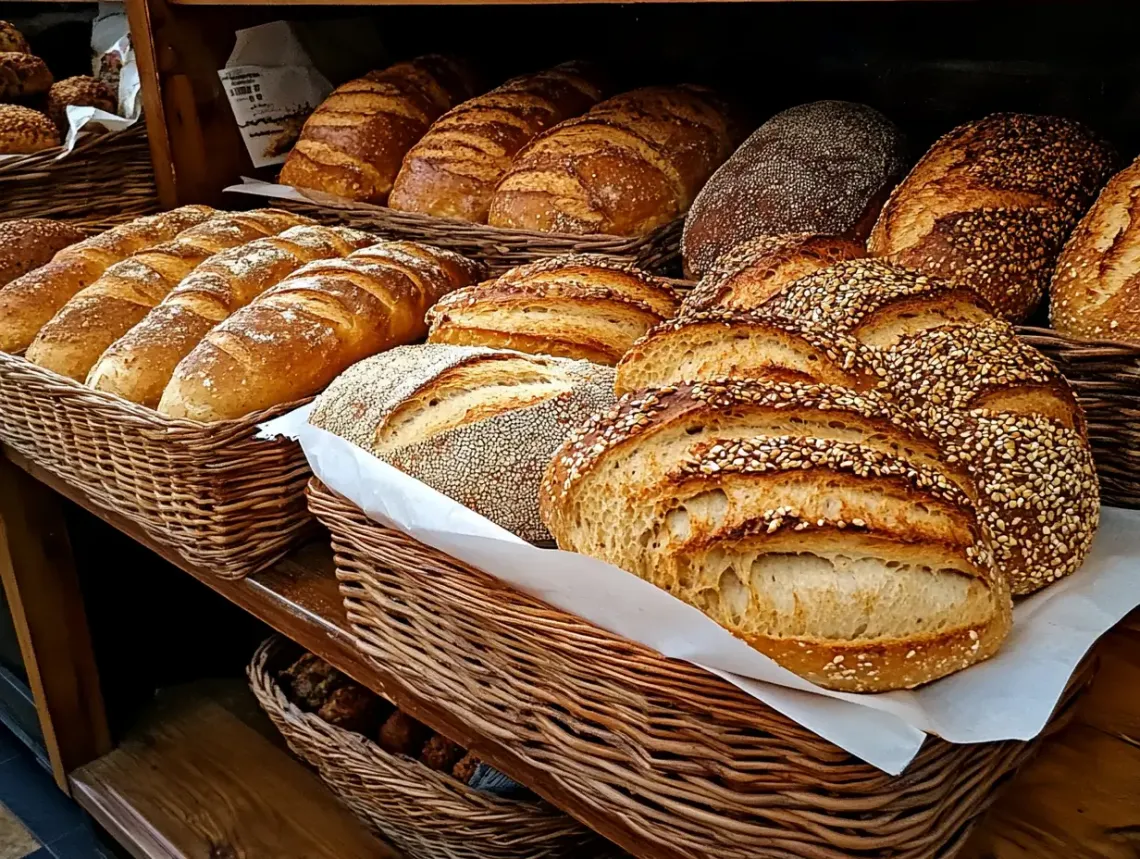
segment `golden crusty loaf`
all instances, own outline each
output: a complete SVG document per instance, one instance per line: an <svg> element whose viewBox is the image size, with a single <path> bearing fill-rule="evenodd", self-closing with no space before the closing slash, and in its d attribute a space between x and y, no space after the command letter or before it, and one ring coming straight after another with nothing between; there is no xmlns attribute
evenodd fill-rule
<svg viewBox="0 0 1140 859"><path fill-rule="evenodd" d="M647 390L622 398L616 411L591 421L556 454L543 483L539 507L559 546L609 561L691 603L752 646L809 680L830 688L862 692L914 687L973 664L995 653L1011 626L1011 600L1004 579L996 571L962 477L910 420L883 399L821 385L752 381L719 381Z"/></svg>
<svg viewBox="0 0 1140 859"><path fill-rule="evenodd" d="M475 94L470 72L454 59L430 54L374 72L338 87L309 117L279 176L283 184L320 191L354 200L380 204L386 201L406 152L441 114Z"/></svg>
<svg viewBox="0 0 1140 859"><path fill-rule="evenodd" d="M590 361L611 366L651 327L676 313L680 301L670 285L627 264L615 263L594 255L572 255L548 259L511 269L496 280L460 290L443 298L428 314L429 342L472 346L479 345Z"/></svg>
<svg viewBox="0 0 1140 859"><path fill-rule="evenodd" d="M642 235L683 215L703 184L736 146L740 131L728 108L714 92L702 87L686 85L673 87L649 87L628 92L602 102L582 116L567 120L544 133L520 152L492 198L488 221L492 226L535 231L583 234Z"/></svg>
<svg viewBox="0 0 1140 859"><path fill-rule="evenodd" d="M26 39L20 31L13 25L9 22L0 20L0 53L30 53L30 47Z"/></svg>
<svg viewBox="0 0 1140 859"><path fill-rule="evenodd" d="M1075 229L1060 256L1050 284L1050 318L1052 327L1061 333L1080 338L1117 341L1140 344L1140 158L1107 182L1093 206Z"/></svg>
<svg viewBox="0 0 1140 859"><path fill-rule="evenodd" d="M749 137L717 171L700 192L686 219L683 241L684 268L689 277L704 276L722 255L744 242L757 237L803 232L845 236L864 241L887 195L902 176L907 164L903 135L886 117L868 106L844 101L821 101L794 107L774 116Z"/></svg>
<svg viewBox="0 0 1140 859"><path fill-rule="evenodd" d="M426 334L425 313L444 294L477 281L486 272L481 265L454 253L412 242L386 242L359 250L345 258L309 263L215 327L178 366L161 399L158 411L170 416L206 422L233 418L318 393L349 366L373 354L418 340Z"/></svg>
<svg viewBox="0 0 1140 859"><path fill-rule="evenodd" d="M278 234L219 252L205 261L179 283L146 317L110 346L88 374L87 385L152 408L156 407L179 362L219 323L308 262L342 257L378 241L375 236L348 228L299 225Z"/></svg>
<svg viewBox="0 0 1140 859"><path fill-rule="evenodd" d="M95 363L107 348L141 320L186 276L213 254L312 220L280 210L265 209L247 212L220 214L181 233L169 242L147 249L109 267L94 283L77 293L39 332L26 353L27 360L78 381L84 381Z"/></svg>
<svg viewBox="0 0 1140 859"><path fill-rule="evenodd" d="M65 222L39 218L0 221L0 288L30 271L46 264L61 250L83 240L85 235L79 228ZM0 327L5 323L0 317Z"/></svg>
<svg viewBox="0 0 1140 859"><path fill-rule="evenodd" d="M29 154L60 146L58 130L46 115L33 109L16 105L0 104L0 155Z"/></svg>
<svg viewBox="0 0 1140 859"><path fill-rule="evenodd" d="M440 117L405 157L388 202L395 209L485 223L494 190L519 150L545 129L587 110L603 96L590 70L577 63L566 63L542 72L520 76L487 93L467 101Z"/></svg>
<svg viewBox="0 0 1140 859"><path fill-rule="evenodd" d="M868 245L872 255L886 257L905 266L965 283L982 295L1002 315L1014 322L1024 320L1041 301L1062 245L1109 174L1114 159L1111 151L1082 125L1062 118L1016 114L997 114L956 128L936 142L889 198L872 233Z"/></svg>
<svg viewBox="0 0 1140 859"><path fill-rule="evenodd" d="M0 52L0 99L9 100L24 100L40 96L47 92L53 83L52 74L42 59L29 53L9 52Z"/></svg>
<svg viewBox="0 0 1140 859"><path fill-rule="evenodd" d="M697 285L685 298L684 305L687 310L704 310L719 307L747 310L758 307L782 290L787 284L839 262L866 256L864 246L845 238L805 233L755 237L743 242L718 258L715 264L708 268Z"/></svg>
<svg viewBox="0 0 1140 859"><path fill-rule="evenodd" d="M614 406L612 369L580 361L474 347L422 344L397 348L354 365L338 377L318 399L309 422L336 433L523 538L535 542L551 539L538 513L538 489L547 464L573 428Z"/></svg>
<svg viewBox="0 0 1140 859"><path fill-rule="evenodd" d="M62 250L46 265L18 278L0 289L0 351L14 353L26 349L43 326L78 292L93 283L112 265L136 253L170 240L183 231L212 217L217 211L205 206L185 206L161 214L139 218Z"/></svg>
<svg viewBox="0 0 1140 859"><path fill-rule="evenodd" d="M115 114L119 108L117 94L109 85L90 76L75 76L54 83L49 90L47 100L47 111L49 116L63 134L69 127L66 111L67 106L82 106L93 107L108 113Z"/></svg>

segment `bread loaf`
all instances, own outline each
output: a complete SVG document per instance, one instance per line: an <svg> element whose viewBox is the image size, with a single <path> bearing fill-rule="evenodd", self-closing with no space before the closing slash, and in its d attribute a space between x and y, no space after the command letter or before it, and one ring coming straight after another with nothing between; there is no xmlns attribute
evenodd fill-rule
<svg viewBox="0 0 1140 859"><path fill-rule="evenodd" d="M545 129L587 110L601 98L602 92L590 73L579 64L567 63L549 70L515 78L493 90L455 107L435 122L421 140L406 155L389 199L390 208L485 223L493 192L519 150Z"/></svg>
<svg viewBox="0 0 1140 859"><path fill-rule="evenodd" d="M945 277L974 289L1012 322L1026 319L1042 298L1062 245L1112 170L1113 153L1081 125L1060 118L1019 114L998 114L956 128L937 142L893 192L868 240L871 253L925 273Z"/></svg>
<svg viewBox="0 0 1140 859"><path fill-rule="evenodd" d="M562 122L533 141L519 153L492 198L488 221L492 226L515 229L580 234L642 235L683 215L710 174L724 161L739 140L739 129L725 104L709 89L687 85L674 87L652 87L635 90L602 102L582 116Z"/></svg>
<svg viewBox="0 0 1140 859"><path fill-rule="evenodd" d="M428 330L424 320L427 309L446 293L476 281L485 273L481 265L459 255L412 242L388 242L357 251L346 258L309 263L215 327L178 366L161 399L158 411L170 416L206 422L232 418L316 394L349 366L371 355L422 338Z"/></svg>
<svg viewBox="0 0 1140 859"><path fill-rule="evenodd" d="M286 230L277 236L267 237L213 255L188 275L154 309L103 353L87 377L88 386L155 408L176 367L214 326L308 262L342 257L376 242L375 236L348 228L301 225Z"/></svg>
<svg viewBox="0 0 1140 859"><path fill-rule="evenodd" d="M585 362L482 348L427 344L401 347L358 363L340 376L318 399L309 422L345 438L519 536L535 542L551 539L538 514L538 488L550 456L568 437L572 428L614 405L612 370Z"/></svg>
<svg viewBox="0 0 1140 859"><path fill-rule="evenodd" d="M0 100L8 101L17 100L25 100L45 94L52 85L53 79L50 71L42 59L29 53L7 52L0 52Z"/></svg>
<svg viewBox="0 0 1140 859"><path fill-rule="evenodd" d="M0 288L30 271L48 263L57 252L84 239L84 232L69 223L49 219L33 218L0 222ZM1 328L7 321L0 319Z"/></svg>
<svg viewBox="0 0 1140 859"><path fill-rule="evenodd" d="M745 241L719 257L684 300L685 310L698 311L721 307L745 310L756 308L781 291L787 284L839 262L864 257L866 251L856 242L838 237L800 233L772 236L762 236Z"/></svg>
<svg viewBox="0 0 1140 859"><path fill-rule="evenodd" d="M0 104L0 155L29 154L60 146L60 141L57 129L47 116L33 109L16 105Z"/></svg>
<svg viewBox="0 0 1140 859"><path fill-rule="evenodd" d="M75 76L54 83L49 90L47 103L48 115L60 130L61 134L66 134L69 124L66 112L67 106L83 106L92 107L115 115L118 111L118 97L108 84L89 76Z"/></svg>
<svg viewBox="0 0 1140 859"><path fill-rule="evenodd" d="M901 177L907 164L903 135L886 117L868 106L844 101L821 101L794 107L773 117L749 137L716 172L695 200L686 220L683 241L683 255L687 276L698 277L708 273L719 257L741 243L757 237L803 232L845 236L864 242L887 195Z"/></svg>
<svg viewBox="0 0 1140 859"><path fill-rule="evenodd" d="M428 314L429 342L471 346L476 345L586 360L605 365L615 365L628 348L654 324L674 315L680 302L668 283L630 266L611 262L597 256L573 254L516 267L492 282L469 287L446 296Z"/></svg>
<svg viewBox="0 0 1140 859"><path fill-rule="evenodd" d="M9 22L0 20L0 53L30 53L30 47L26 39L20 31Z"/></svg>
<svg viewBox="0 0 1140 859"><path fill-rule="evenodd" d="M1140 192L1140 158L1108 182L1093 206L1080 222L1060 255L1050 286L1050 317L1052 327L1063 334L1081 338L1140 344Z"/></svg>
<svg viewBox="0 0 1140 859"><path fill-rule="evenodd" d="M470 72L455 60L431 54L378 71L338 87L305 122L298 141L285 163L279 178L283 184L320 191L353 200L383 204L387 199L405 154L442 113L475 94Z"/></svg>
<svg viewBox="0 0 1140 859"><path fill-rule="evenodd" d="M221 214L183 232L170 242L147 249L109 267L98 280L75 295L39 332L27 351L26 357L31 362L78 381L85 380L94 364L108 347L144 318L180 281L211 255L221 250L244 244L256 238L278 233L310 219L279 210L266 209L242 213Z"/></svg>
<svg viewBox="0 0 1140 859"><path fill-rule="evenodd" d="M0 288L0 351L15 353L26 349L43 326L78 292L94 282L112 265L134 254L174 238L179 233L210 218L216 211L206 206L186 206L162 214L142 217L62 250L48 264L25 275Z"/></svg>
<svg viewBox="0 0 1140 859"><path fill-rule="evenodd" d="M723 380L649 390L623 398L616 411L592 420L556 454L545 477L540 498L542 516L561 547L607 560L691 603L761 652L819 685L849 691L870 692L917 686L990 657L998 648L1011 626L1011 600L1004 579L997 573L963 482L969 483L908 418L883 399L829 386Z"/></svg>

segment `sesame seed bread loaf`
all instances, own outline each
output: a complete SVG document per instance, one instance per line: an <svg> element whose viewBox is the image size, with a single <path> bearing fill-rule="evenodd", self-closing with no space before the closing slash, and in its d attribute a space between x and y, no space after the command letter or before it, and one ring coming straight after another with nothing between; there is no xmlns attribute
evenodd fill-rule
<svg viewBox="0 0 1140 859"><path fill-rule="evenodd" d="M612 366L652 326L674 315L680 303L676 294L665 281L647 274L630 265L611 262L595 255L574 255L543 260L511 269L496 280L448 294L429 313L429 342L511 349L524 352L587 360Z"/></svg>
<svg viewBox="0 0 1140 859"><path fill-rule="evenodd" d="M578 63L566 63L545 71L517 77L491 91L460 104L439 118L406 155L388 201L391 208L485 224L494 190L520 149L547 128L587 110L603 96L592 71Z"/></svg>
<svg viewBox="0 0 1140 859"><path fill-rule="evenodd" d="M73 296L38 333L25 354L29 361L81 382L86 379L92 367L107 348L141 320L187 275L214 253L311 221L305 217L274 209L265 209L241 213L223 213L184 231L169 242L149 248L111 266L93 283Z"/></svg>
<svg viewBox="0 0 1140 859"><path fill-rule="evenodd" d="M36 110L18 105L0 104L0 155L31 154L60 146L58 130L46 115Z"/></svg>
<svg viewBox="0 0 1140 859"><path fill-rule="evenodd" d="M48 91L53 82L52 74L42 59L30 53L8 52L0 52L0 100L9 101L19 100L24 101L43 95Z"/></svg>
<svg viewBox="0 0 1140 859"><path fill-rule="evenodd" d="M607 560L689 602L760 651L809 680L833 689L868 692L917 686L990 657L1011 627L1011 605L1007 586L994 567L963 478L908 418L881 398L814 384L720 380L712 382L652 389L624 397L616 410L592 420L556 453L543 482L539 503L544 520L560 547Z"/></svg>
<svg viewBox="0 0 1140 859"><path fill-rule="evenodd" d="M757 308L782 290L787 284L839 262L866 257L862 244L844 238L805 233L761 236L745 241L719 257L701 278L698 284L684 299L685 309L695 311L723 307L744 310Z"/></svg>
<svg viewBox="0 0 1140 859"><path fill-rule="evenodd" d="M278 235L264 238L214 254L183 279L146 317L105 350L87 377L88 386L154 408L178 365L214 326L310 261L345 257L353 251L378 242L375 236L352 229L304 224L287 229Z"/></svg>
<svg viewBox="0 0 1140 859"><path fill-rule="evenodd" d="M43 326L78 292L93 283L112 265L134 254L170 240L183 231L212 217L217 211L205 206L186 206L161 214L142 217L71 246L57 253L51 262L20 277L0 288L0 350L14 354L26 349Z"/></svg>
<svg viewBox="0 0 1140 859"><path fill-rule="evenodd" d="M30 46L23 34L13 25L7 21L0 20L0 53L30 53Z"/></svg>
<svg viewBox="0 0 1140 859"><path fill-rule="evenodd" d="M1093 206L1075 229L1060 256L1050 284L1050 319L1052 327L1063 334L1081 338L1140 344L1140 253L1137 249L1140 238L1140 158L1107 182Z"/></svg>
<svg viewBox="0 0 1140 859"><path fill-rule="evenodd" d="M703 184L739 142L739 130L728 106L712 91L697 85L640 88L603 101L582 116L564 121L547 131L519 152L492 199L487 223L510 229L579 234L642 235L676 219L687 210Z"/></svg>
<svg viewBox="0 0 1140 859"><path fill-rule="evenodd" d="M315 190L353 200L379 204L386 202L406 153L444 112L475 94L471 73L457 60L437 55L428 55L369 74L338 87L308 118L280 173L280 183Z"/></svg>
<svg viewBox="0 0 1140 859"><path fill-rule="evenodd" d="M421 339L428 332L424 318L429 307L450 291L478 281L486 272L482 266L457 254L412 242L386 242L363 248L342 259L323 260L307 264L212 329L176 368L157 409L168 416L205 422L229 419L317 394L348 367L374 354Z"/></svg>
<svg viewBox="0 0 1140 859"><path fill-rule="evenodd" d="M576 425L614 406L613 370L581 361L482 348L428 344L401 347L358 363L340 376L317 400L309 422L341 436L523 538L537 543L551 539L538 514L538 489L548 461Z"/></svg>
<svg viewBox="0 0 1140 859"><path fill-rule="evenodd" d="M59 251L84 239L85 235L81 230L65 222L39 218L0 221L0 288L32 270L47 264Z"/></svg>
<svg viewBox="0 0 1140 859"><path fill-rule="evenodd" d="M74 76L54 83L49 90L47 100L47 113L63 135L68 131L69 125L66 112L68 106L93 107L108 113L115 114L118 110L118 97L116 92L106 83L89 76Z"/></svg>
<svg viewBox="0 0 1140 859"><path fill-rule="evenodd" d="M700 277L710 271L718 259L738 245L756 237L807 232L865 239L889 191L902 176L906 166L905 143L901 133L886 117L868 106L842 101L822 101L796 106L773 117L750 136L715 173L698 196L686 219L683 241L684 268L689 277Z"/></svg>
<svg viewBox="0 0 1140 859"><path fill-rule="evenodd" d="M891 195L871 235L868 246L871 253L926 273L969 284L1010 321L1023 321L1039 305L1065 239L1092 202L1113 166L1113 152L1080 124L1061 118L1020 114L997 114L956 128L938 140Z"/></svg>

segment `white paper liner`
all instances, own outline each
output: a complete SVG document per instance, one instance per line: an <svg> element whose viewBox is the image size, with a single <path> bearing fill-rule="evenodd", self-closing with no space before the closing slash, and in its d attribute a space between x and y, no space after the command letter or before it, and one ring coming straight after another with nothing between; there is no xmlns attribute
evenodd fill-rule
<svg viewBox="0 0 1140 859"><path fill-rule="evenodd" d="M272 183L243 176L241 183L225 187L224 192L246 194L254 196L308 203L331 204L348 202L343 198L314 190L307 189L303 190L290 186Z"/></svg>
<svg viewBox="0 0 1140 859"><path fill-rule="evenodd" d="M1140 511L1103 507L1100 530L1085 564L1077 573L1016 605L1013 630L999 654L990 660L917 690L864 695L825 690L801 679L745 644L696 609L629 573L587 556L533 546L336 435L308 424L309 405L262 425L261 438L284 436L299 440L315 475L332 489L355 503L370 516L548 603L673 658L687 660L723 678L817 734L892 775L900 773L915 756L928 732L956 744L1032 738L1042 731L1078 663L1095 641L1140 602Z"/></svg>

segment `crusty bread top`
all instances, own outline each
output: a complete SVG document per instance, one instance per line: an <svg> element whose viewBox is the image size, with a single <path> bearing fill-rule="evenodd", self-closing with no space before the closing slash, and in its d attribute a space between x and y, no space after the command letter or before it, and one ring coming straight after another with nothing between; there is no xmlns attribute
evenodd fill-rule
<svg viewBox="0 0 1140 859"><path fill-rule="evenodd" d="M10 52L0 52L0 96L11 98L23 98L39 95L48 91L53 81L52 74L42 59L30 53Z"/></svg>
<svg viewBox="0 0 1140 859"><path fill-rule="evenodd" d="M752 134L710 179L693 204L684 224L683 251L686 272L693 278L707 273L720 257L739 244L759 236L804 232L852 236L863 240L887 192L901 176L906 166L904 137L886 117L868 106L844 101L821 101L792 107L769 120Z"/></svg>
<svg viewBox="0 0 1140 859"><path fill-rule="evenodd" d="M39 218L27 218L0 222L0 287L31 270L47 263L59 251L84 239L85 234L75 226L65 222Z"/></svg>
<svg viewBox="0 0 1140 859"><path fill-rule="evenodd" d="M45 114L22 106L7 104L0 104L0 154L29 154L60 146L60 141L57 128Z"/></svg>
<svg viewBox="0 0 1140 859"><path fill-rule="evenodd" d="M30 46L23 34L13 25L9 22L0 20L0 53L8 52L23 53L30 53Z"/></svg>
<svg viewBox="0 0 1140 859"><path fill-rule="evenodd" d="M67 106L88 106L113 114L118 112L118 98L114 90L106 83L89 76L74 76L54 83L48 93L48 114L63 134L68 128L66 110Z"/></svg>

